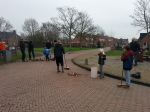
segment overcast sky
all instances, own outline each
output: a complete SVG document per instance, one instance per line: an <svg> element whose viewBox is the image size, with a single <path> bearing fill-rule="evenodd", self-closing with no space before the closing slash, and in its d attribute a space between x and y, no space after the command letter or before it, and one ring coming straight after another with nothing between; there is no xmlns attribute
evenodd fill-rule
<svg viewBox="0 0 150 112"><path fill-rule="evenodd" d="M133 3L137 0L0 0L0 17L4 17L4 19L9 21L13 26L19 35L21 31L22 32L23 32L22 28L23 22L24 24L25 19L34 18L41 25L42 22L46 22L51 20L49 19L53 17L58 17L58 12L56 9L57 7L61 7L65 6L74 7L79 11L84 11L88 13L89 15L93 20L95 25L98 25L102 27L107 35L113 36L117 38L129 38L129 42L133 36L134 37L138 38L140 33L140 32L137 31L141 28L137 28L131 25L132 20L133 19L129 17L129 15L133 15L134 7ZM147 31L142 31L145 32Z"/></svg>

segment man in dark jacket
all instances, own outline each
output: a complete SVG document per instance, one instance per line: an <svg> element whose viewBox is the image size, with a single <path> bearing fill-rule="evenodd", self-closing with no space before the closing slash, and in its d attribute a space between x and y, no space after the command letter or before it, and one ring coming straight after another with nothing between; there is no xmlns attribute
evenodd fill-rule
<svg viewBox="0 0 150 112"><path fill-rule="evenodd" d="M140 54L140 47L139 43L138 43L136 38L134 37L133 36L132 41L130 44L130 48L134 53L134 66L137 66L137 57L138 51Z"/></svg>
<svg viewBox="0 0 150 112"><path fill-rule="evenodd" d="M28 44L28 50L29 56L29 60L31 60L31 52L34 60L35 57L34 52L34 46L31 40Z"/></svg>
<svg viewBox="0 0 150 112"><path fill-rule="evenodd" d="M51 49L51 43L48 39L46 43L46 48L49 49Z"/></svg>
<svg viewBox="0 0 150 112"><path fill-rule="evenodd" d="M48 39L46 43L46 48L50 50L51 50L52 43L51 45L51 43ZM51 59L51 54L50 57Z"/></svg>
<svg viewBox="0 0 150 112"><path fill-rule="evenodd" d="M24 38L21 38L20 44L20 48L22 55L22 62L25 62L25 45Z"/></svg>
<svg viewBox="0 0 150 112"><path fill-rule="evenodd" d="M60 41L57 41L57 42L54 47L54 55L56 59L57 71L58 72L60 72L59 68L59 64L61 64L62 70L63 73L64 71L64 67L63 58L63 54L65 54L64 48L63 47Z"/></svg>

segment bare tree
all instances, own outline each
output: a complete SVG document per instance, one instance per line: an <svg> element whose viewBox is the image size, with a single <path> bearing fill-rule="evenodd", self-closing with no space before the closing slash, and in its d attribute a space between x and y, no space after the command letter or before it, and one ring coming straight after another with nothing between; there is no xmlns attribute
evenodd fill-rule
<svg viewBox="0 0 150 112"><path fill-rule="evenodd" d="M105 33L103 29L101 28L103 27L101 27L97 25L98 26L93 25L89 28L89 32L91 35L91 37L93 45L94 47L94 43L96 39L95 36L95 35L104 36Z"/></svg>
<svg viewBox="0 0 150 112"><path fill-rule="evenodd" d="M75 34L76 24L78 19L77 16L78 11L74 8L66 7L60 7L58 8L57 9L59 13L59 16L57 24L59 25L62 31L62 33L63 33L67 36L69 37L69 45L70 47L69 47L71 51L71 40L72 41L71 37ZM56 24L56 21L55 22Z"/></svg>
<svg viewBox="0 0 150 112"><path fill-rule="evenodd" d="M83 12L78 12L78 19L77 24L77 28L75 30L77 34L78 32L78 36L80 43L80 48L82 48L82 41L85 37L85 34L86 36L89 31L89 27L90 28L92 24L92 20L88 15L87 13Z"/></svg>
<svg viewBox="0 0 150 112"><path fill-rule="evenodd" d="M130 24L136 27L141 27L141 30L145 30L146 29L148 34L150 27L150 10L149 3L150 1L148 0L138 0L133 4L135 5L134 14L129 16L133 19L133 22Z"/></svg>
<svg viewBox="0 0 150 112"><path fill-rule="evenodd" d="M24 25L22 27L24 31L29 35L27 36L34 36L39 29L39 25L37 21L35 19L31 18L30 19L26 19L24 22Z"/></svg>
<svg viewBox="0 0 150 112"><path fill-rule="evenodd" d="M0 17L0 31L2 32L11 31L13 27L9 22L10 21L6 21L3 17Z"/></svg>
<svg viewBox="0 0 150 112"><path fill-rule="evenodd" d="M41 28L42 33L43 31L44 39L48 39L53 41L59 39L60 30L58 26L56 25L58 24L53 24L49 22L44 22L46 23L43 23L41 27Z"/></svg>

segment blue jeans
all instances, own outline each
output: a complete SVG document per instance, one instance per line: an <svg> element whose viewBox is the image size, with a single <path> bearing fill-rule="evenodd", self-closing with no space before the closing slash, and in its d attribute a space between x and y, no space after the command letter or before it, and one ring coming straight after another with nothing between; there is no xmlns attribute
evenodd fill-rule
<svg viewBox="0 0 150 112"><path fill-rule="evenodd" d="M133 64L137 64L137 52L134 52L134 61L135 63Z"/></svg>
<svg viewBox="0 0 150 112"><path fill-rule="evenodd" d="M130 86L130 70L124 70L125 77L126 81L126 85Z"/></svg>
<svg viewBox="0 0 150 112"><path fill-rule="evenodd" d="M103 65L100 65L100 73L103 74L104 74L103 69Z"/></svg>

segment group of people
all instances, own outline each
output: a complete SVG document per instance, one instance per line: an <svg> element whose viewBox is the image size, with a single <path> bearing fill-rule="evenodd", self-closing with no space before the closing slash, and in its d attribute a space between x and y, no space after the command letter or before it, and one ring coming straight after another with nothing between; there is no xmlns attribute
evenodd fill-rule
<svg viewBox="0 0 150 112"><path fill-rule="evenodd" d="M60 40L56 41L58 40L54 40L54 58L51 60L56 60L57 69L57 73L58 72L64 72L64 68L63 55L65 54L64 47L62 45ZM50 53L51 49L50 50L51 46L51 42L50 44L49 39L46 44L46 48L45 48L43 53L45 54L46 60L47 61L49 61L50 60L51 56L51 51ZM61 65L61 71L60 70L59 65ZM50 54L50 58L49 57Z"/></svg>
<svg viewBox="0 0 150 112"><path fill-rule="evenodd" d="M32 42L33 41L25 41L24 38L21 38L20 44L20 48L22 55L22 62L25 62L25 44L27 43L28 44L28 48L29 60L31 60L31 52L32 54L33 60L35 57L34 50L34 46Z"/></svg>
<svg viewBox="0 0 150 112"><path fill-rule="evenodd" d="M132 65L137 66L137 54L140 53L140 47L139 43L138 43L136 38L132 38L132 42L128 45L124 46L123 49L124 52L121 57L121 61L123 61L123 68L125 76L126 82L124 88L129 88L130 86L130 70L132 69ZM58 72L64 72L64 68L63 55L65 54L64 47L62 45L60 40L54 40L54 58L51 60L56 60L57 69L57 73ZM31 60L31 52L33 56L33 60L35 58L34 51L34 46L32 42L33 41L24 41L24 39L21 39L20 44L20 49L22 53L22 61L25 62L25 43L28 43L28 46L29 60ZM99 55L98 61L100 72L100 78L104 78L103 66L104 66L106 58L106 55L103 49L99 49L98 57ZM52 45L50 41L48 40L46 43L46 44L45 48L43 52L45 56L47 62L48 61L51 59L51 47ZM59 67L61 64L61 71Z"/></svg>
<svg viewBox="0 0 150 112"><path fill-rule="evenodd" d="M129 88L130 86L130 70L132 69L132 65L137 66L137 57L138 53L142 53L140 51L140 47L139 43L138 43L136 38L134 38L136 37L132 38L132 41L129 45L125 45L123 48L124 53L123 53L121 57L121 61L123 61L123 70L125 75L126 83L124 86L124 88ZM100 72L100 78L104 78L103 66L104 66L106 58L106 55L103 49L99 49L98 57L99 55L98 61Z"/></svg>
<svg viewBox="0 0 150 112"><path fill-rule="evenodd" d="M57 73L58 72L64 72L64 67L63 58L63 54L65 54L65 52L60 40L56 41L58 40L54 40L54 57L55 58L51 59L51 49L52 45L50 41L48 40L46 43L45 48L43 52L44 56L45 54L46 61L49 61L50 59L52 60L56 60L57 69ZM22 55L22 62L23 62L27 61L25 59L25 46L26 42L28 44L28 48L29 60L31 60L31 52L32 54L33 59L35 58L34 51L34 46L32 42L33 41L25 41L24 38L21 38L20 44L20 48ZM60 70L59 66L61 65L61 71Z"/></svg>

